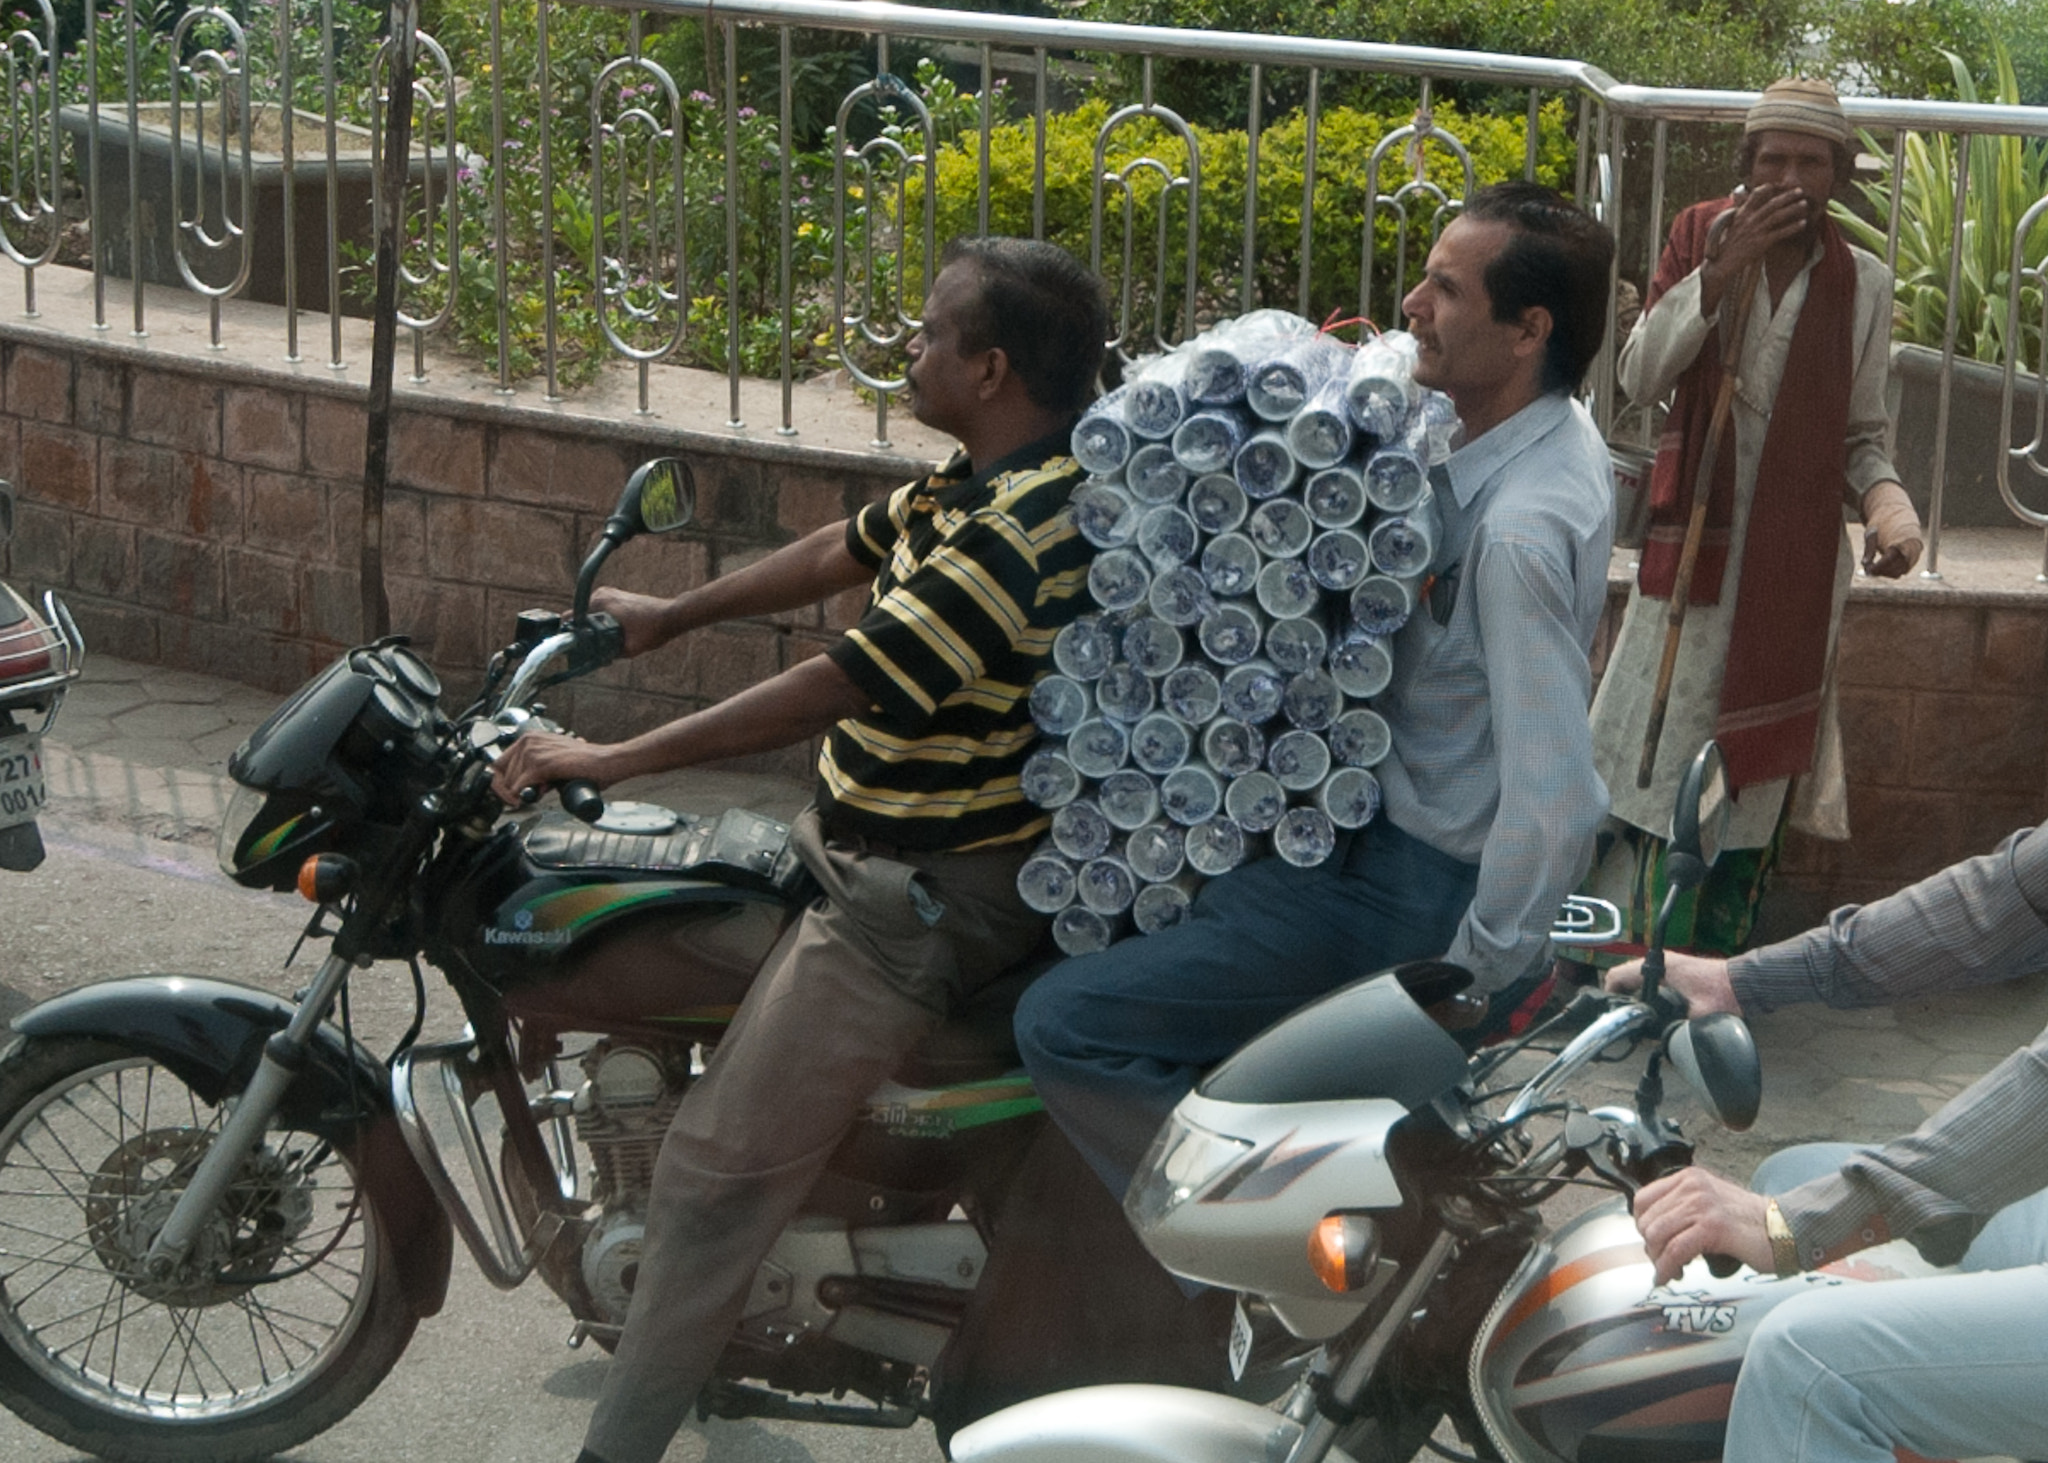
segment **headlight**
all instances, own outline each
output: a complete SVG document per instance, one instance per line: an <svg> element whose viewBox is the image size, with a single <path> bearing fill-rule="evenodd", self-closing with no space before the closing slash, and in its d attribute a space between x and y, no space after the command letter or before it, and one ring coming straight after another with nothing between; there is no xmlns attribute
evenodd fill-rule
<svg viewBox="0 0 2048 1463"><path fill-rule="evenodd" d="M216 838L217 860L222 871L241 886L286 891L295 888L301 863L312 854L330 849L341 828L331 811L331 800L322 800L310 791L290 790L268 793L256 788L239 787L230 801Z"/></svg>
<svg viewBox="0 0 2048 1463"><path fill-rule="evenodd" d="M1255 1152L1251 1142L1222 1135L1194 1125L1177 1111L1167 1119L1126 1193L1124 1205L1127 1218L1141 1235L1183 1203L1230 1172Z"/></svg>
<svg viewBox="0 0 2048 1463"><path fill-rule="evenodd" d="M263 811L268 794L246 787L236 787L217 832L216 841L217 863L223 873L233 879L241 870L242 864L240 852L251 826Z"/></svg>

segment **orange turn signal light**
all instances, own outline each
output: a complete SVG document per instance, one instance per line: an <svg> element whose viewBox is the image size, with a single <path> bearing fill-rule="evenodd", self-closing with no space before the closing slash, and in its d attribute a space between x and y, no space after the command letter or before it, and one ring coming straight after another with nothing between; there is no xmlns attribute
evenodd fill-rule
<svg viewBox="0 0 2048 1463"><path fill-rule="evenodd" d="M324 904L342 898L354 889L359 869L354 860L339 854L323 853L311 856L302 863L297 879L297 890L309 902Z"/></svg>
<svg viewBox="0 0 2048 1463"><path fill-rule="evenodd" d="M1362 1288L1370 1277L1378 1259L1380 1240L1376 1223L1368 1215L1333 1213L1321 1220L1309 1236L1308 1253L1311 1268L1328 1289L1341 1295Z"/></svg>

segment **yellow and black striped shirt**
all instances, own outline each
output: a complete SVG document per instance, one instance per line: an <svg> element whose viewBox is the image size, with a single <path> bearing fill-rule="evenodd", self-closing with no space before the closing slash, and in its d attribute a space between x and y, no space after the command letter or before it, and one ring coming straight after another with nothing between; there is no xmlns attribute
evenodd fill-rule
<svg viewBox="0 0 2048 1463"><path fill-rule="evenodd" d="M1019 773L1037 736L1028 713L1028 690L1048 664L1053 636L1087 606L1086 575L1093 551L1064 512L1070 493L1084 475L1068 453L1064 430L971 475L965 454L862 511L848 524L848 551L878 571L866 615L827 653L874 702L868 714L840 722L827 737L819 765L818 805L827 827L929 852L1000 845L1036 837L1048 820L1020 794Z"/></svg>

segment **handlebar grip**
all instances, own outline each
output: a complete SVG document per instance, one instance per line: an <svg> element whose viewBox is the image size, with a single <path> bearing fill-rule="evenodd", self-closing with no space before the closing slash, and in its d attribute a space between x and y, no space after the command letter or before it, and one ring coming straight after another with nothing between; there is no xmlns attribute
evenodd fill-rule
<svg viewBox="0 0 2048 1463"><path fill-rule="evenodd" d="M563 809L573 817L588 824L594 824L603 816L605 805L602 794L594 783L586 779L574 779L559 785L559 799Z"/></svg>
<svg viewBox="0 0 2048 1463"><path fill-rule="evenodd" d="M1742 1262L1736 1258L1727 1254L1708 1253L1704 1257L1711 1275L1719 1279L1729 1278L1742 1268Z"/></svg>

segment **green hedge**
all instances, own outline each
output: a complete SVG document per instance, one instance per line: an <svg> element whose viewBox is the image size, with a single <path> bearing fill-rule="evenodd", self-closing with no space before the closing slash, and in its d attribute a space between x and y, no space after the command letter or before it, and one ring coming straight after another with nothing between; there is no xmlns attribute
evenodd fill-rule
<svg viewBox="0 0 2048 1463"><path fill-rule="evenodd" d="M1412 116L1341 108L1324 112L1318 127L1309 311L1317 318L1355 312L1359 296L1360 247L1370 155L1386 134L1412 122ZM1245 131L1191 127L1200 154L1198 316L1206 320L1239 312L1248 146ZM1294 308L1299 298L1306 119L1298 113L1262 130L1259 147L1254 296L1260 304ZM1045 236L1089 258L1095 146L1111 109L1095 100L1046 121ZM1033 224L1034 126L1028 120L995 129L990 148L991 232L1030 235ZM1448 105L1435 111L1435 125L1467 146L1479 185L1523 175L1525 118L1465 114ZM979 137L968 137L942 149L938 159L938 240L978 229ZM1162 125L1142 119L1118 126L1105 161L1111 172L1142 156L1155 157L1178 176L1185 173L1185 145ZM1552 101L1540 111L1536 178L1554 186L1569 186L1573 162L1563 102ZM1132 179L1138 237L1135 274L1149 278L1163 175L1146 169ZM1375 226L1374 308L1389 318L1397 223L1383 208ZM1170 337L1181 305L1185 258L1185 213L1173 206L1165 287ZM1454 199L1463 194L1462 169L1450 149L1433 142L1426 150L1426 176ZM1121 234L1109 191L1105 203L1104 272L1119 273ZM1390 193L1413 175L1398 146L1382 159L1380 191ZM1411 234L1406 268L1412 285L1427 245L1428 219ZM1142 283L1136 289L1139 322L1149 321L1154 292ZM912 217L922 205L921 189L912 189ZM916 229L906 245L916 262Z"/></svg>

